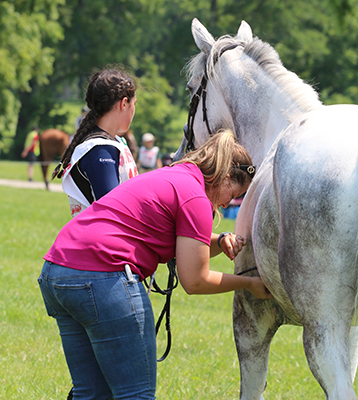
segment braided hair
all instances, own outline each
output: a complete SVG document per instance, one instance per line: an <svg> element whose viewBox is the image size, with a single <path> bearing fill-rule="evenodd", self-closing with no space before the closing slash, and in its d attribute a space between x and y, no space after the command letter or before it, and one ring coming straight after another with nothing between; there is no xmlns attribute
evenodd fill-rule
<svg viewBox="0 0 358 400"><path fill-rule="evenodd" d="M52 173L52 180L56 177L61 178L71 159L73 152L77 145L83 142L93 130L98 119L110 111L116 103L126 97L130 100L135 96L136 86L134 79L125 72L115 68L111 68L96 72L90 77L86 93L85 100L90 111L87 114L82 120L70 144L62 157L61 161Z"/></svg>

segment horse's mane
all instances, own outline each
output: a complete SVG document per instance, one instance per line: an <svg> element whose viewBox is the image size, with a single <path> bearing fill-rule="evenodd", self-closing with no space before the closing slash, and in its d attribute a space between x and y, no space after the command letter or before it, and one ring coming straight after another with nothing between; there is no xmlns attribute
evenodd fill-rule
<svg viewBox="0 0 358 400"><path fill-rule="evenodd" d="M306 83L294 73L286 69L283 65L276 50L269 44L264 42L256 37L252 38L249 42L245 43L236 36L225 35L216 40L212 47L209 55L202 52L193 57L188 63L186 68L189 78L201 78L206 68L209 79L214 79L220 73L220 69L215 67L223 50L228 46L236 44L242 47L245 54L253 60L282 90L290 95L291 97L302 110L309 111L322 105L317 93L312 86Z"/></svg>

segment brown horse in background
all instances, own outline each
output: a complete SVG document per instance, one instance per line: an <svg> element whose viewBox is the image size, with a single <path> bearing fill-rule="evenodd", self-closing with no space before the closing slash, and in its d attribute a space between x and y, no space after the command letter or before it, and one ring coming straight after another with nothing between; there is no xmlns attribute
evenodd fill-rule
<svg viewBox="0 0 358 400"><path fill-rule="evenodd" d="M41 166L44 180L47 191L49 188L47 177L48 168L49 164L53 161L56 156L62 155L68 146L70 142L70 136L66 133L58 129L47 129L41 133L40 138L40 154L38 158L41 163Z"/></svg>

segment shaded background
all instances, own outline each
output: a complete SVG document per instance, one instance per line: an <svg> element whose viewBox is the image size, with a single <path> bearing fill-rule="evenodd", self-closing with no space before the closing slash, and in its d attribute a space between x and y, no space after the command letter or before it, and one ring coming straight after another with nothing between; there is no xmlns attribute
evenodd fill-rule
<svg viewBox="0 0 358 400"><path fill-rule="evenodd" d="M112 63L121 63L138 78L139 86L137 111L131 127L138 141L145 132L153 132L163 153L176 150L182 136L182 126L186 122L189 98L185 90L186 78L182 70L187 61L198 52L191 34L191 21L196 16L215 37L236 33L242 19L249 23L255 35L274 46L286 67L295 72L319 91L321 100L326 104L339 103L358 103L358 0L237 0L94 0L0 0L0 159L19 160L26 134L33 125L38 125L41 131L55 126L73 135L75 117L80 114L88 77L94 70Z"/></svg>

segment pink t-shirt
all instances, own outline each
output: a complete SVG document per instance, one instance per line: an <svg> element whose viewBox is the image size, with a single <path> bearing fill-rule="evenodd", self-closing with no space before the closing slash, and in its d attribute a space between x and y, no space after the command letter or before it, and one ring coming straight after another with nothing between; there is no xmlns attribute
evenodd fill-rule
<svg viewBox="0 0 358 400"><path fill-rule="evenodd" d="M115 188L69 222L59 233L53 245L44 258L57 264L75 269L93 271L122 271L127 263L131 266L132 271L140 275L141 279L151 275L157 268L158 263L165 263L170 259L175 257L176 236L184 236L201 241L210 246L213 221L212 206L205 192L204 178L199 168L192 164L186 163L170 167L166 167L134 177Z"/></svg>

